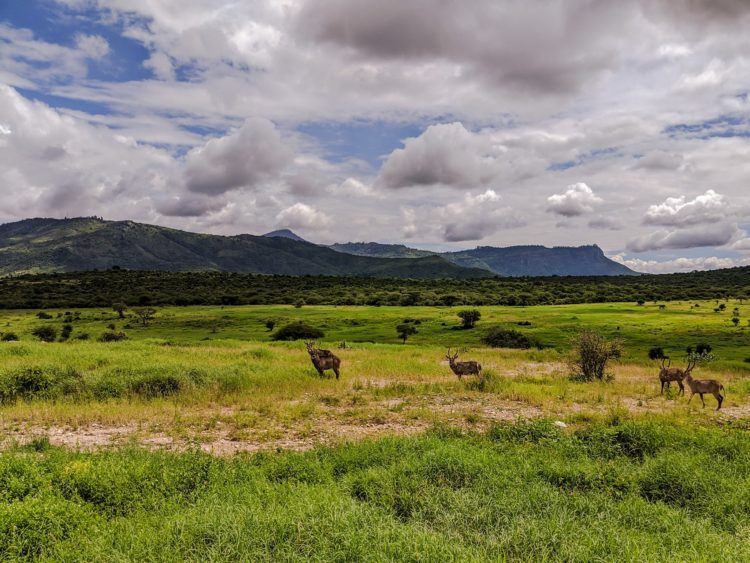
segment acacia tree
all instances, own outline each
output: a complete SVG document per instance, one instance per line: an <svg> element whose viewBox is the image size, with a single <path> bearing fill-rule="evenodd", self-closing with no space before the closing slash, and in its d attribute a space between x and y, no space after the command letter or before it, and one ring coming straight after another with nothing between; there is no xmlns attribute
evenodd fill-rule
<svg viewBox="0 0 750 563"><path fill-rule="evenodd" d="M120 302L112 304L112 308L118 315L120 319L124 319L125 318L125 314L124 314L127 309L127 305L123 303Z"/></svg>
<svg viewBox="0 0 750 563"><path fill-rule="evenodd" d="M462 320L462 327L465 329L471 329L475 327L476 322L480 320L481 314L479 310L474 309L472 310L463 310L458 313L458 317Z"/></svg>
<svg viewBox="0 0 750 563"><path fill-rule="evenodd" d="M133 310L134 312L139 319L141 323L145 328L148 324L153 319L156 312L155 308L147 307L140 307Z"/></svg>
<svg viewBox="0 0 750 563"><path fill-rule="evenodd" d="M408 337L417 333L417 328L411 323L404 323L397 325L396 330L399 336L402 339L402 343L405 344Z"/></svg>

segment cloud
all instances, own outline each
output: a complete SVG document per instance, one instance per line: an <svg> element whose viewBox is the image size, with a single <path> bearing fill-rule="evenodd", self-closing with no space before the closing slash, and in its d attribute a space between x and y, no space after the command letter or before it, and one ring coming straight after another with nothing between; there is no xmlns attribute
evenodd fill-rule
<svg viewBox="0 0 750 563"><path fill-rule="evenodd" d="M94 59L100 59L106 56L110 51L110 46L106 39L98 35L77 34L75 38L76 46L81 51L89 58Z"/></svg>
<svg viewBox="0 0 750 563"><path fill-rule="evenodd" d="M642 252L663 249L683 249L726 245L739 234L738 227L733 224L715 224L717 225L700 226L682 230L661 230L634 239L628 242L627 249L634 252Z"/></svg>
<svg viewBox="0 0 750 563"><path fill-rule="evenodd" d="M548 205L547 210L553 213L567 217L576 217L593 211L595 207L604 201L601 198L595 195L592 189L587 184L579 182L568 186L566 190L562 193L552 195L547 198Z"/></svg>
<svg viewBox="0 0 750 563"><path fill-rule="evenodd" d="M609 217L598 217L600 218L593 219L588 222L588 226L593 229L597 229L615 231L619 231L624 229L625 225L620 219Z"/></svg>
<svg viewBox="0 0 750 563"><path fill-rule="evenodd" d="M284 143L274 125L268 120L257 118L247 119L240 128L223 137L211 139L204 145L189 152L186 159L185 178L187 188L192 192L216 195L242 187L256 187L260 182L276 177L290 160L292 155L290 150Z"/></svg>
<svg viewBox="0 0 750 563"><path fill-rule="evenodd" d="M683 257L671 260L662 261L650 260L644 260L636 258L627 258L622 254L618 254L610 257L614 260L638 272L656 274L683 272L701 271L750 265L750 259L746 258L731 258L710 256L706 257L687 258Z"/></svg>
<svg viewBox="0 0 750 563"><path fill-rule="evenodd" d="M729 207L725 197L710 189L688 202L684 196L676 198L667 198L663 203L649 207L644 219L644 224L678 227L683 227L702 224L719 222L727 218Z"/></svg>
<svg viewBox="0 0 750 563"><path fill-rule="evenodd" d="M162 52L154 52L143 62L143 66L151 70L158 79L170 81L175 79L175 72L173 64L169 56Z"/></svg>
<svg viewBox="0 0 750 563"><path fill-rule="evenodd" d="M443 225L443 240L447 242L456 242L480 240L502 229L522 226L525 222L519 217L507 206L501 206L501 197L493 190L489 189L484 192L475 196L467 193L462 202L453 203L439 210L438 215Z"/></svg>
<svg viewBox="0 0 750 563"><path fill-rule="evenodd" d="M421 136L404 140L404 148L395 150L388 156L378 176L377 183L390 188L402 188L416 186L443 185L459 187L476 186L488 181L493 175L493 166L496 151L486 139L469 131L460 123L449 123L429 126Z"/></svg>
<svg viewBox="0 0 750 563"><path fill-rule="evenodd" d="M276 223L280 228L301 229L315 231L323 229L330 224L330 218L324 213L309 205L299 202L282 210L276 217Z"/></svg>

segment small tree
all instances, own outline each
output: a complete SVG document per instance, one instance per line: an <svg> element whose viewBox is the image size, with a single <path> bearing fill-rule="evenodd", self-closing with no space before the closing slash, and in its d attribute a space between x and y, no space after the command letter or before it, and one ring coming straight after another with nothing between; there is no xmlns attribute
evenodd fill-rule
<svg viewBox="0 0 750 563"><path fill-rule="evenodd" d="M112 308L118 315L120 319L124 319L125 317L125 312L127 309L127 305L123 303L113 303Z"/></svg>
<svg viewBox="0 0 750 563"><path fill-rule="evenodd" d="M733 316L731 320L735 327L738 327L740 320L739 316Z"/></svg>
<svg viewBox="0 0 750 563"><path fill-rule="evenodd" d="M50 326L39 326L32 330L32 335L44 342L55 342L57 335L57 331L54 327Z"/></svg>
<svg viewBox="0 0 750 563"><path fill-rule="evenodd" d="M133 311L139 319L141 323L145 328L148 324L153 319L156 312L155 308L147 307L140 307L133 309Z"/></svg>
<svg viewBox="0 0 750 563"><path fill-rule="evenodd" d="M301 321L297 321L289 324L281 328L272 335L272 339L278 341L307 340L315 340L324 337L324 332Z"/></svg>
<svg viewBox="0 0 750 563"><path fill-rule="evenodd" d="M20 340L16 333L10 332L6 332L8 333L3 333L1 337L0 336L0 341L5 342L11 342Z"/></svg>
<svg viewBox="0 0 750 563"><path fill-rule="evenodd" d="M613 377L606 372L607 363L612 359L619 359L623 350L620 341L608 341L602 336L592 331L584 330L574 339L574 346L569 363L572 370L572 377L578 381L608 380Z"/></svg>
<svg viewBox="0 0 750 563"><path fill-rule="evenodd" d="M274 328L276 324L277 323L273 320L270 319L265 321L265 327L266 327L268 331L273 331Z"/></svg>
<svg viewBox="0 0 750 563"><path fill-rule="evenodd" d="M397 325L396 329L398 336L402 339L402 343L405 344L408 337L417 333L418 332L416 326L410 322L408 323L402 323Z"/></svg>
<svg viewBox="0 0 750 563"><path fill-rule="evenodd" d="M464 310L459 312L458 316L462 321L462 327L465 329L471 329L475 327L476 322L480 320L481 316L480 311L474 309L472 310Z"/></svg>

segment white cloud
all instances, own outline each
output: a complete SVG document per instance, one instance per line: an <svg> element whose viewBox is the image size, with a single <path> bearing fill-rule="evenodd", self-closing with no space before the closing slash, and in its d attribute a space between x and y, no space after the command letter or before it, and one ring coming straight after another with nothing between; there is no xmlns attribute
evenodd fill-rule
<svg viewBox="0 0 750 563"><path fill-rule="evenodd" d="M489 189L475 196L467 193L462 201L450 204L438 211L437 216L443 226L443 241L450 242L477 241L493 234L499 230L522 226L525 222L508 207L501 205L501 198L493 189Z"/></svg>
<svg viewBox="0 0 750 563"><path fill-rule="evenodd" d="M81 51L89 58L94 59L100 59L106 56L110 51L110 46L106 39L98 35L77 34L75 38L76 46Z"/></svg>
<svg viewBox="0 0 750 563"><path fill-rule="evenodd" d="M156 77L162 80L175 80L175 72L173 64L169 56L162 52L153 52L150 56L143 64L144 67L150 69Z"/></svg>
<svg viewBox="0 0 750 563"><path fill-rule="evenodd" d="M619 254L611 257L614 260L638 272L657 274L681 272L701 271L750 265L750 259L744 258L730 258L710 256L706 257L688 258L684 257L671 260L660 261L652 260L644 260L636 258L627 258L625 255Z"/></svg>
<svg viewBox="0 0 750 563"><path fill-rule="evenodd" d="M642 252L663 249L686 249L693 248L723 246L729 243L740 233L735 224L714 224L716 225L699 226L681 230L660 230L634 239L628 242L627 249L634 252Z"/></svg>
<svg viewBox="0 0 750 563"><path fill-rule="evenodd" d="M576 217L593 211L595 207L603 202L602 198L595 195L593 191L586 183L580 182L568 186L566 190L562 193L552 195L547 198L548 206L548 211L567 217Z"/></svg>
<svg viewBox="0 0 750 563"><path fill-rule="evenodd" d="M185 177L187 188L193 192L218 195L241 187L255 187L261 182L276 177L291 158L291 151L283 142L277 130L270 121L258 118L248 120L238 129L223 137L211 139L203 146L191 150L186 159Z"/></svg>
<svg viewBox="0 0 750 563"><path fill-rule="evenodd" d="M324 213L309 205L299 202L293 205L284 209L277 215L276 220L277 224L280 228L301 229L316 231L323 229L330 224L330 218Z"/></svg>
<svg viewBox="0 0 750 563"><path fill-rule="evenodd" d="M442 185L460 187L477 186L490 180L494 174L495 159L500 149L495 147L484 137L470 132L460 123L450 123L430 126L418 137L404 140L404 149L396 149L389 155L380 172L377 182L381 185L391 188L400 188L416 186Z"/></svg>
<svg viewBox="0 0 750 563"><path fill-rule="evenodd" d="M684 196L675 198L671 197L666 199L663 203L650 206L645 216L644 223L651 225L681 227L718 222L726 219L729 212L729 205L723 195L710 189L688 202Z"/></svg>

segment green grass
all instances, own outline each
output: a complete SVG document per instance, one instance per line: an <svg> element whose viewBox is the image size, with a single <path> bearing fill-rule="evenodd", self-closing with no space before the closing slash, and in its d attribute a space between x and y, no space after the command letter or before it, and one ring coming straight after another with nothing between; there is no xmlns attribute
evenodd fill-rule
<svg viewBox="0 0 750 563"><path fill-rule="evenodd" d="M49 447L43 442L11 450L0 457L0 555L1 559L91 560L416 561L474 560L659 561L746 561L750 556L750 443L744 430L682 428L653 421L590 425L571 433L544 421L495 426L482 434L466 434L439 428L417 438L388 438L301 453L266 454L218 458L195 452L161 453L129 449L81 454Z"/></svg>

